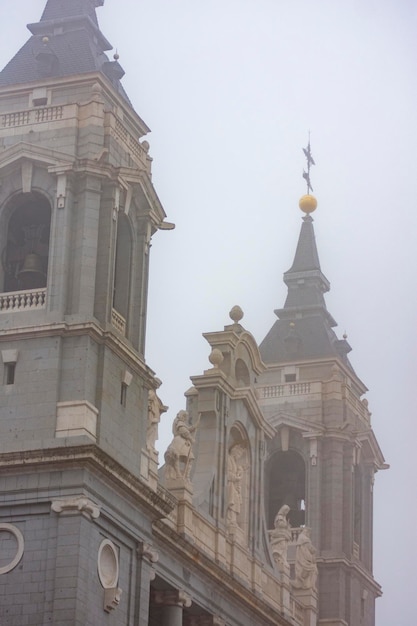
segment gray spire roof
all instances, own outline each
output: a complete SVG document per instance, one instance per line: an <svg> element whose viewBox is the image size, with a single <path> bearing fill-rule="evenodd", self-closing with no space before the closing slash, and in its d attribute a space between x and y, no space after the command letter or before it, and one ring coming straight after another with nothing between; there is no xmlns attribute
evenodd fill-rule
<svg viewBox="0 0 417 626"><path fill-rule="evenodd" d="M80 16L81 15L87 15L98 26L95 8L104 4L104 0L47 0L47 3L41 18L41 21L53 20Z"/></svg>
<svg viewBox="0 0 417 626"><path fill-rule="evenodd" d="M260 345L261 356L265 363L276 363L336 356L340 358L351 368L346 354L352 349L345 339L339 340L333 330L337 324L326 308L324 293L330 290L330 283L321 271L315 238L312 217L308 215L304 217L292 267L284 275L284 281L288 288L288 294L283 308L275 311L278 319Z"/></svg>
<svg viewBox="0 0 417 626"><path fill-rule="evenodd" d="M31 82L35 80L47 79L98 71L104 73L115 88L125 100L129 101L120 81L125 72L117 61L110 61L104 51L113 49L111 45L99 30L95 7L104 5L104 0L47 0L40 22L27 25L32 36L0 73L0 86Z"/></svg>

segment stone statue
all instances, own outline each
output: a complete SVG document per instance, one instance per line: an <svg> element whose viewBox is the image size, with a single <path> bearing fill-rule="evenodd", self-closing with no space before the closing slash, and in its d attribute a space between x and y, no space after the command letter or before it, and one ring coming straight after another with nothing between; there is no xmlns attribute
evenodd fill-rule
<svg viewBox="0 0 417 626"><path fill-rule="evenodd" d="M271 550L275 561L281 571L289 572L289 565L287 559L287 553L288 545L291 540L291 536L290 525L287 516L290 510L289 505L283 505L279 510L275 517L273 530L269 530Z"/></svg>
<svg viewBox="0 0 417 626"><path fill-rule="evenodd" d="M156 454L155 443L158 438L158 426L163 407L161 402L154 389L150 389L148 393L148 418L146 440L146 447L149 452Z"/></svg>
<svg viewBox="0 0 417 626"><path fill-rule="evenodd" d="M238 444L232 447L229 451L227 469L227 494L228 498L227 503L227 513L226 518L229 526L239 526L238 519L241 512L242 502L242 480L247 467L242 462L242 457L246 449L242 445Z"/></svg>
<svg viewBox="0 0 417 626"><path fill-rule="evenodd" d="M192 464L195 457L192 450L192 446L195 440L194 433L198 426L200 420L200 416L194 425L188 425L188 411L180 410L174 421L172 429L174 437L167 449L164 456L166 465L166 474L167 478L174 479L181 478L189 482Z"/></svg>
<svg viewBox="0 0 417 626"><path fill-rule="evenodd" d="M316 551L311 541L310 534L310 530L308 527L304 527L298 538L296 546L295 573L295 580L293 584L296 588L309 589L316 589L316 584L318 572L316 561Z"/></svg>

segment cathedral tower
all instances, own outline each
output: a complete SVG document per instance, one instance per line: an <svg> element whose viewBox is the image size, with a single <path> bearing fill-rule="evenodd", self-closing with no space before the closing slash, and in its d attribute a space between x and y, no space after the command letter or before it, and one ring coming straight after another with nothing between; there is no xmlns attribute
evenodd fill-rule
<svg viewBox="0 0 417 626"><path fill-rule="evenodd" d="M319 583L319 624L329 626L371 626L375 625L374 602L381 591L372 574L372 490L375 471L385 468L384 460L371 427L371 415L365 395L367 389L355 372L348 358L350 350L346 335L338 339L333 329L337 324L326 308L324 296L331 286L321 270L314 234L312 213L317 204L313 196L307 195L300 200L300 207L305 213L293 263L283 277L289 292L283 308L275 311L278 319L260 345L260 351L267 370L258 377L259 400L266 418L276 431L276 436L269 442L265 472L266 513L268 528L272 527L274 516L283 504L290 506L289 518L295 534L304 524L311 528L313 542L318 551Z"/></svg>
<svg viewBox="0 0 417 626"><path fill-rule="evenodd" d="M151 181L151 161L148 142L141 140L149 129L134 111L120 81L124 73L116 55L110 60L105 53L112 47L98 28L96 10L105 0L48 0L39 23L29 25L31 37L0 74L0 345L2 372L0 391L0 465L2 480L0 516L0 537L5 566L0 568L1 623L15 626L25 624L102 624L103 606L109 611L119 603L121 589L126 596L131 585L140 587L143 559L136 565L143 544L151 540L151 519L166 516L174 502L163 489L156 490L156 454L147 441L148 396L160 385L144 359L150 237L163 225L165 214ZM113 623L122 624L139 610L139 595L128 594ZM99 567L100 577L90 577Z"/></svg>

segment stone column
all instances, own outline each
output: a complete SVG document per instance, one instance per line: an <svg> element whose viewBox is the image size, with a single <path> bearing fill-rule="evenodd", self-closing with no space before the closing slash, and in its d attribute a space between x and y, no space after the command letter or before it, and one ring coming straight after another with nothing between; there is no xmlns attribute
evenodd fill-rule
<svg viewBox="0 0 417 626"><path fill-rule="evenodd" d="M183 609L191 606L192 603L191 598L184 590L155 590L153 593L153 598L154 603L162 607L161 626L183 626Z"/></svg>
<svg viewBox="0 0 417 626"><path fill-rule="evenodd" d="M142 543L138 548L137 586L136 592L135 611L135 626L148 626L150 595L150 583L155 577L155 571L152 565L159 560L159 555L150 544Z"/></svg>

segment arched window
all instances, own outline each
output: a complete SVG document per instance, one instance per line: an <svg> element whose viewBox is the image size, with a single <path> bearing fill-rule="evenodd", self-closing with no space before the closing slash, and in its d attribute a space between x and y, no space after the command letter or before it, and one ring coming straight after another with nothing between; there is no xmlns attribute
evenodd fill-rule
<svg viewBox="0 0 417 626"><path fill-rule="evenodd" d="M7 225L7 234L1 257L3 273L3 292L10 292L42 288L46 287L49 253L50 226L51 220L51 208L49 202L39 194L35 193L20 194L12 202L12 207Z"/></svg>
<svg viewBox="0 0 417 626"><path fill-rule="evenodd" d="M114 277L113 307L126 321L128 316L130 289L131 264L132 250L132 241L131 232L127 217L123 213L119 212L117 226L117 234L116 253Z"/></svg>
<svg viewBox="0 0 417 626"><path fill-rule="evenodd" d="M299 527L305 525L305 465L303 459L297 452L291 450L285 452L279 451L272 456L267 465L266 487L267 491L266 497L267 515L268 528L273 528L274 518L281 507L286 504L291 508L288 517L292 527Z"/></svg>

